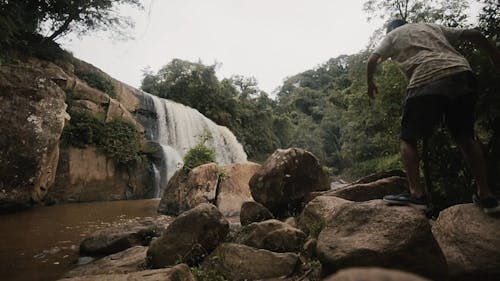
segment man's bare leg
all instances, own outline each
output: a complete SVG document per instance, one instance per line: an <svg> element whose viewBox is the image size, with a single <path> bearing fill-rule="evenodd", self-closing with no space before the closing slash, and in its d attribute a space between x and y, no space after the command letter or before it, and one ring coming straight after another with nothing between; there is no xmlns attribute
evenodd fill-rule
<svg viewBox="0 0 500 281"><path fill-rule="evenodd" d="M479 142L471 138L463 138L456 141L460 147L465 159L470 166L473 175L477 182L478 189L477 193L480 198L484 198L491 197L492 193L489 187L487 179L487 166L485 158L483 151Z"/></svg>
<svg viewBox="0 0 500 281"><path fill-rule="evenodd" d="M420 160L418 155L418 151L416 150L415 146L401 139L400 144L400 149L403 162L407 175L409 183L409 187L411 196L415 198L419 198L425 195L425 190L420 180L419 165Z"/></svg>

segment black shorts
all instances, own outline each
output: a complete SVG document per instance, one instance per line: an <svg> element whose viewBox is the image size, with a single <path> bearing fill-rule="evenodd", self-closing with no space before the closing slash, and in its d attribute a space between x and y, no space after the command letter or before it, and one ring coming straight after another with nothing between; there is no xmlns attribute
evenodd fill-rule
<svg viewBox="0 0 500 281"><path fill-rule="evenodd" d="M451 134L455 139L466 138L474 138L474 133L476 94L470 90L470 81L463 79L464 86L455 85L454 89L469 89L468 92L459 93L455 96L446 93L440 94L434 93L425 95L426 87L422 87L416 90L424 93L423 95L419 95L408 98L405 105L403 114L400 139L413 143L419 140L430 137L435 127L440 121L444 121Z"/></svg>

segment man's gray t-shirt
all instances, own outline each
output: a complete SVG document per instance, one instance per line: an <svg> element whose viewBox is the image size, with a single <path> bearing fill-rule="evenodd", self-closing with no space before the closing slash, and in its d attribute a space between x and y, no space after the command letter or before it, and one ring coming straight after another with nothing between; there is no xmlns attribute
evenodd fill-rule
<svg viewBox="0 0 500 281"><path fill-rule="evenodd" d="M429 84L434 81L458 73L466 71L472 71L468 62L458 51L454 49L450 43L457 39L463 30L459 29L449 28L434 24L416 23L418 24L407 24L397 28L387 34L374 52L384 59L390 58L398 65L409 80L408 88L410 89Z"/></svg>

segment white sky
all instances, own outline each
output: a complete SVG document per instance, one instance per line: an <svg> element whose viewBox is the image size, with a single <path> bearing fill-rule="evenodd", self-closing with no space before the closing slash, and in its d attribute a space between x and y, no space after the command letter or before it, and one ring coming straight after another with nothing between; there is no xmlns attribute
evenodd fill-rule
<svg viewBox="0 0 500 281"><path fill-rule="evenodd" d="M142 0L146 10L140 11L129 8L123 9L123 15L132 16L137 26L130 32L136 39L123 42L113 42L105 33L98 36L94 34L78 39L65 38L61 40L63 47L73 52L75 56L98 67L115 78L135 87L139 87L142 76L142 69L150 66L155 72L174 58L192 61L200 60L205 64L212 64L218 62L222 64L217 73L219 78L228 77L234 74L253 76L258 80L260 88L269 93L281 85L285 78L306 70L339 55L356 53L365 48L373 31L381 26L381 22L367 22L362 7L364 0L160 0Z"/></svg>

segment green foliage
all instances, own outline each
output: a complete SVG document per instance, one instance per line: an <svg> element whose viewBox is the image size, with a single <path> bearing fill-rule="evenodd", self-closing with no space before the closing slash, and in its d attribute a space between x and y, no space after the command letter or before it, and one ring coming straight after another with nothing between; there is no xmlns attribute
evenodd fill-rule
<svg viewBox="0 0 500 281"><path fill-rule="evenodd" d="M141 88L146 92L184 104L194 108L218 124L228 127L242 144L249 157L253 159L261 159L266 157L279 146L279 139L273 129L274 118L273 113L274 101L269 98L266 93L259 90L255 79L236 75L230 78L219 81L215 74L217 65L204 65L200 62L194 63L178 59L174 59L155 74L151 71L145 71Z"/></svg>
<svg viewBox="0 0 500 281"><path fill-rule="evenodd" d="M71 1L65 0L0 0L0 48L4 51L20 52L26 55L34 55L43 59L51 60L62 59L67 53L61 50L53 40L72 32L78 35L83 35L96 30L111 31L109 34L117 38L127 38L125 31L134 24L130 18L117 13L116 8L121 5L129 5L142 8L139 0L75 0ZM47 37L41 35L49 34Z"/></svg>
<svg viewBox="0 0 500 281"><path fill-rule="evenodd" d="M85 111L74 110L70 112L71 114L71 120L64 128L61 138L61 145L66 147L71 146L84 148L91 144L95 146L109 157L112 158L119 167L130 167L134 165L142 159L140 153L140 142L141 138L139 133L134 125L122 119L115 119L108 123L104 122L103 118L98 118L90 113Z"/></svg>
<svg viewBox="0 0 500 281"><path fill-rule="evenodd" d="M75 75L84 81L90 86L99 90L107 94L112 98L116 98L116 93L115 88L113 84L109 79L98 73L94 71L87 71L76 64L75 71Z"/></svg>
<svg viewBox="0 0 500 281"><path fill-rule="evenodd" d="M434 22L439 24L443 24L451 26L457 26L462 24L467 20L466 10L469 6L469 1L465 0L446 0L428 1L406 0L369 0L364 3L363 9L370 15L369 20L373 17L376 17L388 20L397 18L406 20L410 22Z"/></svg>
<svg viewBox="0 0 500 281"><path fill-rule="evenodd" d="M200 267L191 267L191 272L194 276L196 280L203 281L227 281L227 279L219 272L215 270L211 269L207 269Z"/></svg>
<svg viewBox="0 0 500 281"><path fill-rule="evenodd" d="M214 149L207 147L205 143L213 137L208 134L204 134L206 135L200 136L200 140L198 144L187 152L183 159L184 163L183 170L186 174L194 168L201 165L213 162L216 162L216 153Z"/></svg>

